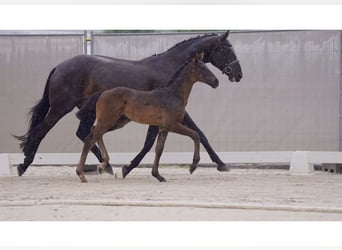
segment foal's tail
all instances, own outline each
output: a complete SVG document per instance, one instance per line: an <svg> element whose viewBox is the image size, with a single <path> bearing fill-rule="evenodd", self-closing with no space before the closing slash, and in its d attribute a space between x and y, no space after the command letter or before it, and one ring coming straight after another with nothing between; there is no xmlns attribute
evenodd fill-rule
<svg viewBox="0 0 342 250"><path fill-rule="evenodd" d="M96 92L96 93L89 97L84 104L76 114L76 116L79 120L83 121L86 120L95 119L96 115L96 103L102 92Z"/></svg>
<svg viewBox="0 0 342 250"><path fill-rule="evenodd" d="M20 147L23 151L25 153L26 148L29 136L30 136L34 128L42 122L46 116L48 112L50 107L49 98L49 85L50 79L52 75L55 71L55 68L53 68L50 73L47 80L44 91L43 96L37 103L36 105L31 108L29 114L31 115L29 123L29 127L28 130L25 135L21 136L17 136L13 135L15 138L21 141Z"/></svg>

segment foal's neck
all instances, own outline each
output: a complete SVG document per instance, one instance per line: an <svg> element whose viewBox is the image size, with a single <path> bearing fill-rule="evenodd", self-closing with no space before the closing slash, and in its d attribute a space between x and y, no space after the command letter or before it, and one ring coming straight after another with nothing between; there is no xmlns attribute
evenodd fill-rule
<svg viewBox="0 0 342 250"><path fill-rule="evenodd" d="M170 84L167 88L171 91L172 94L181 98L183 102L183 105L186 106L194 83L197 81L196 77L193 75L188 73L188 70L186 70L177 78L176 78L174 82Z"/></svg>

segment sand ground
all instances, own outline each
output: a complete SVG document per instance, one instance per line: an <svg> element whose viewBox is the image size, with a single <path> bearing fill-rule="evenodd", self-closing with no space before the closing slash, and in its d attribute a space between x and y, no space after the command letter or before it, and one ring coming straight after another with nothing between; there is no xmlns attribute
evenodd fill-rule
<svg viewBox="0 0 342 250"><path fill-rule="evenodd" d="M174 221L194 221L198 220L207 221L267 221L271 220L284 221L312 220L321 221L342 220L342 175L317 171L312 175L299 176L289 174L288 170L280 169L233 168L230 172L218 172L214 166L210 168L198 168L194 174L190 175L187 167L171 166L160 167L160 173L167 179L167 183L160 183L150 175L150 168L137 168L125 179L121 179L121 168L113 168L117 176L94 174L87 175L88 183L80 183L75 173L75 167L65 166L48 166L38 167L32 166L22 177L14 176L0 177L0 221L61 221L93 221L157 221L161 220Z"/></svg>

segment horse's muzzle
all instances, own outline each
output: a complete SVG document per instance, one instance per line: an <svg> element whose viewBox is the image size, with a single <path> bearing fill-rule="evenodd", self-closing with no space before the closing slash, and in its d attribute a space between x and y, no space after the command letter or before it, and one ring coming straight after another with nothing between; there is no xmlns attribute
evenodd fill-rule
<svg viewBox="0 0 342 250"><path fill-rule="evenodd" d="M213 88L217 88L219 84L219 80L217 78L212 86Z"/></svg>

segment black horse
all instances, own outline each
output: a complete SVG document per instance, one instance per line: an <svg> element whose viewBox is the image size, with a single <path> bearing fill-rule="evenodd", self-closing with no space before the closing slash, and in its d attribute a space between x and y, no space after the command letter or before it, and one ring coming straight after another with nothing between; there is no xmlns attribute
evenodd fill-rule
<svg viewBox="0 0 342 250"><path fill-rule="evenodd" d="M232 81L239 82L242 77L241 67L231 44L227 39L229 31L221 35L209 34L189 39L177 44L165 52L135 61L99 56L80 55L64 61L51 70L47 80L42 99L32 108L29 129L24 136L14 136L23 142L20 145L24 153L24 162L17 167L18 175L21 176L32 162L42 140L53 126L65 115L76 107L81 108L89 96L97 92L120 86L127 87L138 90L150 90L166 86L177 69L197 53L204 52L204 63L209 62L221 70ZM229 169L220 159L214 151L203 133L196 125L187 112L183 122L186 126L198 132L201 142L207 151L212 160L218 164L218 171L228 171ZM140 153L132 160L130 165L123 167L124 177L137 166L153 145L159 130L157 126L149 126L144 146ZM83 141L89 133L95 119L95 107L90 111L88 117L80 122L76 135ZM130 121L125 117L121 117L113 129L120 128ZM96 145L91 150L101 163L103 160L101 154ZM106 171L112 172L111 166L107 165Z"/></svg>

